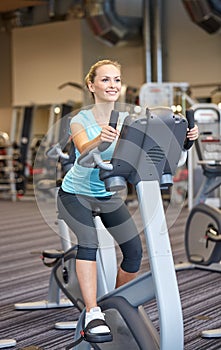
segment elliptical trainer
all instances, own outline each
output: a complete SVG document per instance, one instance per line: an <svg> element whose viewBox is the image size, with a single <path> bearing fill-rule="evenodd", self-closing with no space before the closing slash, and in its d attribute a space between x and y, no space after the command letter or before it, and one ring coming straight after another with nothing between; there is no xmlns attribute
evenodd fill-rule
<svg viewBox="0 0 221 350"><path fill-rule="evenodd" d="M79 350L93 349L139 350L155 350L159 349L168 350L174 349L183 350L183 325L182 310L169 238L160 189L161 187L166 188L172 184L172 179L177 167L183 147L187 129L186 119L180 115L175 115L168 107L149 110L141 110L139 115L130 115L126 118L112 159L110 164L103 163L99 153L104 149L99 147L84 154L77 160L81 166L98 166L102 168L100 173L101 179L105 181L108 190L114 191L124 188L127 181L135 185L139 203L150 262L151 270L145 274L98 299L98 303L105 312L107 321L113 331L113 343L87 342L87 335L82 331L85 309L81 314L75 334L76 343L72 344L65 349L71 349L74 345ZM143 307L143 303L156 298L158 306L160 323L160 337L145 311ZM74 295L69 294L73 304L77 303ZM63 292L67 289L63 284ZM168 280L171 285L168 289Z"/></svg>

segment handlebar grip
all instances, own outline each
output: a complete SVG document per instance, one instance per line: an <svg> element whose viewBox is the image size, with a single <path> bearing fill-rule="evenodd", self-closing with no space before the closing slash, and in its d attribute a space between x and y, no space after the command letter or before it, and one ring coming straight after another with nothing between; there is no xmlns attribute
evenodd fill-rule
<svg viewBox="0 0 221 350"><path fill-rule="evenodd" d="M119 116L119 112L115 110L112 110L111 113L109 124L109 126L114 127L112 128L116 129ZM98 150L101 152L105 151L110 145L112 143L108 142L103 142L98 146Z"/></svg>
<svg viewBox="0 0 221 350"><path fill-rule="evenodd" d="M191 129L194 127L194 110L190 109L188 110L186 110L186 118L188 122L188 128ZM185 150L189 150L192 146L194 142L195 141L192 141L188 139L186 139L184 143L184 148Z"/></svg>
<svg viewBox="0 0 221 350"><path fill-rule="evenodd" d="M190 110L186 110L186 118L188 122L189 129L192 129L194 126L194 110L192 109L188 109Z"/></svg>
<svg viewBox="0 0 221 350"><path fill-rule="evenodd" d="M114 127L112 128L116 129L119 116L119 112L115 110L112 110L111 113L109 124L109 126Z"/></svg>
<svg viewBox="0 0 221 350"><path fill-rule="evenodd" d="M48 149L45 153L48 158L57 159L60 157L63 159L69 159L69 155L63 152L59 143L56 144Z"/></svg>

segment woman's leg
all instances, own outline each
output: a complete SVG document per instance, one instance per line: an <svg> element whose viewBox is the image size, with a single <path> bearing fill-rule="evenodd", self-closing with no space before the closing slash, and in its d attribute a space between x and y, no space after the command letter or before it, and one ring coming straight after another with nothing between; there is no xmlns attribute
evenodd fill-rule
<svg viewBox="0 0 221 350"><path fill-rule="evenodd" d="M91 308L93 308L97 306L96 295L97 297L97 272L96 261L92 261L80 260L76 259L76 271L83 298L85 303L86 308L86 312L89 312Z"/></svg>
<svg viewBox="0 0 221 350"><path fill-rule="evenodd" d="M89 202L84 198L69 194L64 193L63 191L59 191L58 204L59 215L76 235L78 239L78 249L76 257L76 271L79 284L86 309L85 326L92 320L97 319L104 321L104 316L97 304L96 295L97 297L97 277L96 254L98 245L96 228L95 227L91 208ZM110 330L108 326L104 324L100 326L95 327L90 330L91 333L102 333L109 334Z"/></svg>
<svg viewBox="0 0 221 350"><path fill-rule="evenodd" d="M139 233L125 203L120 199L121 198L116 197L112 199L112 203L107 204L108 208L103 208L104 212L102 211L101 217L104 224L114 238L118 243L123 255L123 259L117 275L116 282L116 288L134 279L137 275L138 270L139 270L142 258L142 246L140 238Z"/></svg>
<svg viewBox="0 0 221 350"><path fill-rule="evenodd" d="M135 278L137 277L137 272L133 273L128 272L124 271L121 267L119 267L116 280L116 285L115 287L117 288L129 282Z"/></svg>
<svg viewBox="0 0 221 350"><path fill-rule="evenodd" d="M87 310L96 306L97 282L96 253L98 245L96 228L95 227L92 214L92 210L89 203L86 198L63 192L65 191L59 190L58 204L59 216L64 220L77 237L78 241L78 249L76 259L76 271L81 291Z"/></svg>

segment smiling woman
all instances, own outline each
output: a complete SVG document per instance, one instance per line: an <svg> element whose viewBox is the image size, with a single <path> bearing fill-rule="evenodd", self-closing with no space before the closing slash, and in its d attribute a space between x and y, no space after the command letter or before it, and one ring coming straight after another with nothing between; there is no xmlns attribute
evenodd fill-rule
<svg viewBox="0 0 221 350"><path fill-rule="evenodd" d="M113 101L115 101L119 98L121 87L121 67L119 63L115 61L106 60L102 60L94 64L91 68L85 79L85 82L94 99L96 104L97 103L111 101L111 97L113 97Z"/></svg>
<svg viewBox="0 0 221 350"><path fill-rule="evenodd" d="M142 256L142 246L138 231L125 203L121 197L114 193L107 192L103 181L99 177L99 169L83 167L76 161L74 165L65 176L58 194L58 212L78 238L78 249L76 259L76 271L86 308L85 326L90 336L100 336L102 341L109 341L113 339L109 328L105 321L104 316L97 304L96 298L97 294L97 278L96 255L98 244L97 234L93 218L93 210L100 208L100 219L119 245L123 258L116 279L116 288L135 278L140 267ZM72 137L76 150L76 159L80 156L81 152L107 141L110 145L105 151L101 152L102 159L109 160L111 159L120 130L127 113L120 112L116 129L109 125L109 118L121 91L121 67L118 62L107 60L102 60L94 64L85 78L86 85L93 96L94 104L90 109L81 110L77 115L72 118L70 125Z"/></svg>
<svg viewBox="0 0 221 350"><path fill-rule="evenodd" d="M93 65L90 70L85 79L86 84L93 97L95 103L92 112L93 115L91 121L95 120L96 123L101 129L98 135L90 141L84 126L82 123L72 123L71 128L73 141L77 149L81 152L88 147L96 143L103 142L113 142L120 132L118 131L108 125L109 119L111 112L114 108L114 104L119 98L121 90L121 67L119 63L108 60L102 60Z"/></svg>

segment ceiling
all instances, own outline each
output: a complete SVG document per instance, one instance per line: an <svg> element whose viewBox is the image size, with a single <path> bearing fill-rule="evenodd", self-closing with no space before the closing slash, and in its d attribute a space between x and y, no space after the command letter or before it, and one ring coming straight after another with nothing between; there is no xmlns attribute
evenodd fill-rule
<svg viewBox="0 0 221 350"><path fill-rule="evenodd" d="M17 10L18 9L31 6L36 6L45 4L46 1L44 0L0 0L0 13L8 12Z"/></svg>
<svg viewBox="0 0 221 350"><path fill-rule="evenodd" d="M191 20L211 34L220 31L221 27L221 9L220 0L205 0L201 1L197 0L183 0L185 7L191 18ZM48 6L53 8L54 4L54 0L0 0L0 14L2 14L10 12L14 12L19 9L25 8L34 7L47 4ZM97 9L99 9L95 0L92 6L96 13ZM102 2L102 6L105 7L105 2ZM60 3L64 4L66 1L61 1ZM101 0L97 0L98 3ZM155 0L152 0L154 4ZM109 12L109 9L105 12ZM102 28L103 23L101 23ZM79 8L78 13L79 15Z"/></svg>

